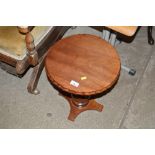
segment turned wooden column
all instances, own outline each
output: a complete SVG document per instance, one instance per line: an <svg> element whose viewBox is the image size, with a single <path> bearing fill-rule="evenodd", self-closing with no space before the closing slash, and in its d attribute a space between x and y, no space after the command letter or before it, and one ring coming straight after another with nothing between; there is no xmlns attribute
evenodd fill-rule
<svg viewBox="0 0 155 155"><path fill-rule="evenodd" d="M29 63L34 66L38 64L38 54L36 50L35 49L34 39L30 31L29 30L26 34L25 40L28 54L29 58Z"/></svg>
<svg viewBox="0 0 155 155"><path fill-rule="evenodd" d="M22 60L19 60L16 65L16 70L17 74L23 74L26 69L27 69L29 65L36 66L38 63L38 54L35 48L34 39L32 35L30 29L31 31L32 27L24 26L19 26L21 27L17 27L19 32L20 32L20 33L25 35L25 40L27 52L27 56Z"/></svg>

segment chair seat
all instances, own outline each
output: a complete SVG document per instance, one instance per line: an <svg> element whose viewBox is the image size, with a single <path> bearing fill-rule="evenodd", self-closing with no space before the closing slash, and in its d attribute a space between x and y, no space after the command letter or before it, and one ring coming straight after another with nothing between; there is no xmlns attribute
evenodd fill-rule
<svg viewBox="0 0 155 155"><path fill-rule="evenodd" d="M13 58L17 60L21 60L25 57L26 53L25 35L19 33L18 28L15 26L1 26L0 29L0 53L9 57ZM37 45L51 29L53 27L45 26L36 26L31 32L34 38L35 45Z"/></svg>
<svg viewBox="0 0 155 155"><path fill-rule="evenodd" d="M128 36L133 36L135 33L138 27L139 26L105 26L115 31L125 35Z"/></svg>

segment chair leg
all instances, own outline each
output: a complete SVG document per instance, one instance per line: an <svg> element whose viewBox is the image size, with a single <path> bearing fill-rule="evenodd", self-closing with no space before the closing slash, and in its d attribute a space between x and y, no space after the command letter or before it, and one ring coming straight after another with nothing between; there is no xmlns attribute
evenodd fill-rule
<svg viewBox="0 0 155 155"><path fill-rule="evenodd" d="M120 44L121 40L120 42L117 38L117 34L115 33L111 33L107 30L103 30L102 33L102 39L106 40L108 42L113 46L115 46L119 44Z"/></svg>
<svg viewBox="0 0 155 155"><path fill-rule="evenodd" d="M115 47L116 45L120 43L121 42L117 41L117 34L113 33L111 33L107 30L103 30L102 34L102 38L107 41L113 46ZM121 65L121 69L122 69L128 72L129 75L134 76L136 74L136 70L123 65Z"/></svg>
<svg viewBox="0 0 155 155"><path fill-rule="evenodd" d="M148 26L148 42L151 46L152 45L154 44L154 40L152 36L152 32L153 26Z"/></svg>
<svg viewBox="0 0 155 155"><path fill-rule="evenodd" d="M102 34L102 39L104 39L105 41L106 30L103 29Z"/></svg>
<svg viewBox="0 0 155 155"><path fill-rule="evenodd" d="M112 46L115 46L116 40L116 34L114 33L112 33L110 37L109 42Z"/></svg>
<svg viewBox="0 0 155 155"><path fill-rule="evenodd" d="M121 65L121 69L122 69L128 72L128 74L134 76L136 74L136 70L125 66L123 65Z"/></svg>
<svg viewBox="0 0 155 155"><path fill-rule="evenodd" d="M108 42L109 42L110 36L110 32L107 30L103 30L105 31L105 35L104 39Z"/></svg>
<svg viewBox="0 0 155 155"><path fill-rule="evenodd" d="M33 68L33 73L32 71L31 77L29 83L27 87L28 92L35 95L37 95L41 92L37 89L38 82L41 74L44 67L44 63L45 57L44 55L41 59L41 60L38 65Z"/></svg>

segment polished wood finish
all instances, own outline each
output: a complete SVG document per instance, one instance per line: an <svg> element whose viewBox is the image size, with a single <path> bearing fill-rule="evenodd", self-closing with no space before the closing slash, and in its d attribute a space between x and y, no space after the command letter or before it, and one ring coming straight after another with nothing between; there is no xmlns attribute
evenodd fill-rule
<svg viewBox="0 0 155 155"><path fill-rule="evenodd" d="M108 43L102 39L92 35L83 34L79 35L74 35L63 39L59 41L53 46L49 50L46 58L45 65L46 71L50 81L56 86L60 89L70 94L85 96L89 96L97 94L102 92L106 90L114 85L118 79L120 71L120 60L115 48ZM68 97L64 96L70 104L71 109L70 114L68 119L73 121L77 115L86 110L96 110L101 111L103 108L103 106L93 100L83 100L80 96L77 100L75 97ZM78 83L80 85L76 87L70 84L72 80Z"/></svg>
<svg viewBox="0 0 155 155"><path fill-rule="evenodd" d="M26 33L25 40L27 50L27 54L24 58L23 60L19 60L16 65L16 68L17 74L23 74L28 67L28 66L33 65L31 66L35 66L37 65L39 60L38 59L38 53L35 48L34 39L29 29L27 28L23 29L25 28L22 29L26 30L22 32Z"/></svg>
<svg viewBox="0 0 155 155"><path fill-rule="evenodd" d="M12 66L1 61L0 62L0 68L7 72L7 73L17 76L16 70L15 70L14 66ZM20 76L19 74L18 77Z"/></svg>
<svg viewBox="0 0 155 155"><path fill-rule="evenodd" d="M29 63L29 59L28 55L26 55L23 60L18 60L16 64L16 73L22 75L20 74L24 74L24 73L29 66L30 64Z"/></svg>
<svg viewBox="0 0 155 155"><path fill-rule="evenodd" d="M133 36L138 28L138 26L105 26L115 31L127 36Z"/></svg>
<svg viewBox="0 0 155 155"><path fill-rule="evenodd" d="M25 40L28 53L29 59L29 64L34 66L38 64L38 54L35 48L34 39L30 31L27 33L26 34Z"/></svg>
<svg viewBox="0 0 155 155"><path fill-rule="evenodd" d="M102 112L104 106L103 105L98 103L95 100L91 99L93 100L83 99L78 99L65 96L64 97L66 98L70 105L70 112L68 118L69 120L74 121L77 116L81 113L88 110L95 110L99 112Z"/></svg>
<svg viewBox="0 0 155 155"><path fill-rule="evenodd" d="M15 67L17 62L18 61L8 56L4 55L0 53L0 61L1 61Z"/></svg>
<svg viewBox="0 0 155 155"><path fill-rule="evenodd" d="M17 73L19 74L23 74L28 67L28 66L33 65L31 66L35 66L37 65L39 60L38 56L38 52L37 52L35 47L33 35L31 33L29 27L18 27L19 32L23 33L24 35L25 33L25 41L27 50L27 54L23 60L19 60L17 63L16 68Z"/></svg>
<svg viewBox="0 0 155 155"><path fill-rule="evenodd" d="M58 87L70 93L82 95L90 95L102 92L111 87L115 83L118 78L120 70L120 60L115 48L101 38L91 35L76 35L61 40L54 45L54 46L49 49L48 54L46 60L46 67L47 73L51 80L54 84L58 85ZM75 87L70 85L71 79L79 83L79 87ZM88 78L85 81L80 79L84 76Z"/></svg>

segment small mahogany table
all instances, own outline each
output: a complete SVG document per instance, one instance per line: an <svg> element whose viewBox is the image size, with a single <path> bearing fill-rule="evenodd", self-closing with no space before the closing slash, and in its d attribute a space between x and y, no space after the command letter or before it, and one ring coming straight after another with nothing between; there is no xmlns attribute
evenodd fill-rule
<svg viewBox="0 0 155 155"><path fill-rule="evenodd" d="M85 34L81 34L77 35L74 35L63 39L59 41L49 49L45 62L45 66L48 78L53 84L67 95L64 95L61 91L61 95L65 97L68 101L70 105L70 113L68 119L72 121L82 112L88 110L93 110L102 111L103 106L95 101L96 100L89 98L93 95L95 95L104 91L111 87L117 80L119 76L120 70L120 60L118 55L114 47L113 47L108 43L102 39L96 36Z"/></svg>

